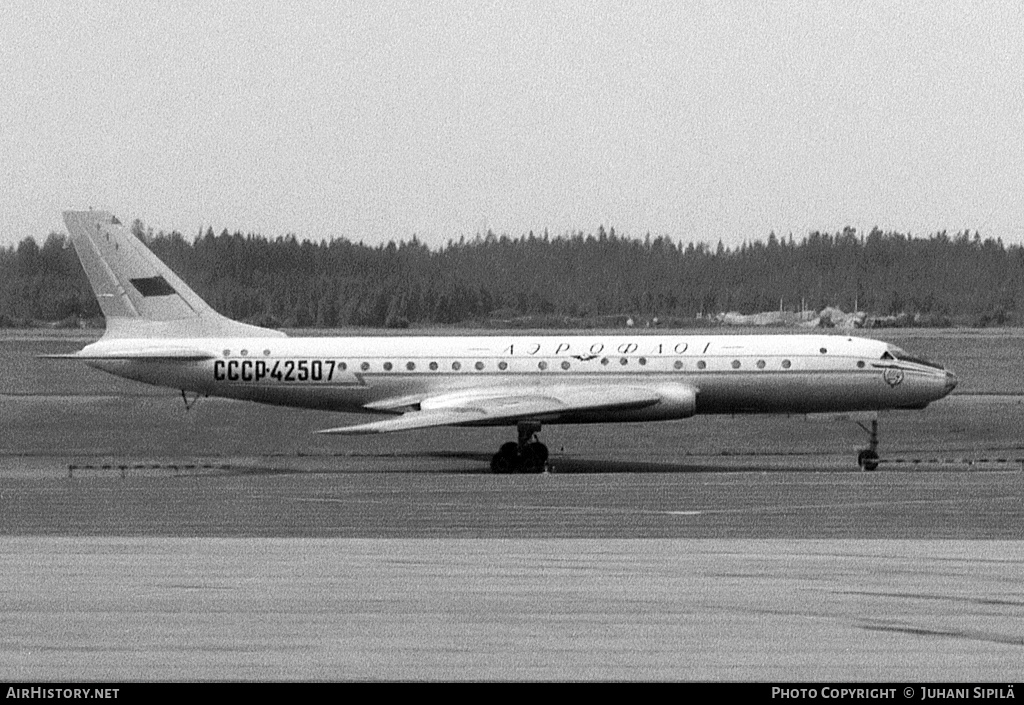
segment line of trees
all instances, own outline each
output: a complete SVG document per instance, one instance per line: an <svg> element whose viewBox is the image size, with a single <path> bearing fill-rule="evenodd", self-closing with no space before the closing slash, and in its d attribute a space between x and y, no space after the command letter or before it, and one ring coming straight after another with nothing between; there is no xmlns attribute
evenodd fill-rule
<svg viewBox="0 0 1024 705"><path fill-rule="evenodd" d="M875 229L865 235L848 228L836 233L813 232L800 240L775 236L736 247L676 243L666 237L626 238L602 227L596 234L497 236L492 233L432 249L417 240L373 246L342 239L318 243L298 240L294 235L276 238L208 229L191 241L178 232L153 233L136 220L132 231L218 311L240 320L281 327L389 326L461 324L528 317L534 323L601 325L621 318L658 319L678 325L723 311L753 312L833 306L849 311L855 307L872 315L910 315L936 325L1014 325L1024 322L1024 247L965 232L917 237ZM40 247L32 237L0 250L0 325L24 325L39 321L79 321L99 318L99 308L76 256L61 234L51 234Z"/></svg>

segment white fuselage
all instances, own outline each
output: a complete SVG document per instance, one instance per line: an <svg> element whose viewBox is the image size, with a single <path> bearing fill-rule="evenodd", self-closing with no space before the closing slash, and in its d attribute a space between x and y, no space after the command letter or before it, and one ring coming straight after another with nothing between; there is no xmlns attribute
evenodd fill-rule
<svg viewBox="0 0 1024 705"><path fill-rule="evenodd" d="M588 390L657 389L663 402L639 409L591 410L545 416L544 423L576 423L670 419L709 413L805 413L867 411L921 407L948 394L956 383L955 376L936 365L885 355L890 348L885 342L839 335L756 335L595 334L579 335L251 338L195 338L161 341L210 353L207 360L92 360L93 367L138 381L215 396L289 406L351 412L403 412L420 408L420 400L460 394L459 390L542 395L560 389ZM98 341L82 352L114 355L120 347L135 349L149 341L124 338Z"/></svg>

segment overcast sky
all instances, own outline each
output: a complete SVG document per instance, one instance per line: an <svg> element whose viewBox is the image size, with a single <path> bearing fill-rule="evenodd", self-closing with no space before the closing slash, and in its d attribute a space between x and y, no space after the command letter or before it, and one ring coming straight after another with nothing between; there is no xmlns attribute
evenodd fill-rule
<svg viewBox="0 0 1024 705"><path fill-rule="evenodd" d="M63 229L60 210L93 206L191 237L202 227L317 239L341 236L373 243L416 236L433 245L491 229L499 233L594 231L602 224L624 234L734 244L778 234L874 227L918 234L967 228L1010 242L1024 242L1024 3L1016 2L606 2L369 2L27 2L7 0L0 7L0 246Z"/></svg>

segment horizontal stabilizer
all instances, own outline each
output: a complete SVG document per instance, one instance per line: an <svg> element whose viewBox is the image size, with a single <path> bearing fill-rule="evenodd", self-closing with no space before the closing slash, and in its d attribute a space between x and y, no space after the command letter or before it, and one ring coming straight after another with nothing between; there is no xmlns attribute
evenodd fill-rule
<svg viewBox="0 0 1024 705"><path fill-rule="evenodd" d="M84 351L70 354L50 354L37 356L44 359L69 359L83 361L147 360L152 361L200 361L214 358L218 356L210 351L173 347L148 347L139 349L125 349L85 353Z"/></svg>

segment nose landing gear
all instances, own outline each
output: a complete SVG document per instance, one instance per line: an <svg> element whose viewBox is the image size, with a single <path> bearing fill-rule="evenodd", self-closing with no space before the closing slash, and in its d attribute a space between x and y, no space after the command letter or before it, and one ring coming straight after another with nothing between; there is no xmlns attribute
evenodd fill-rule
<svg viewBox="0 0 1024 705"><path fill-rule="evenodd" d="M870 420L870 429L859 422L856 424L869 434L869 447L861 451L858 455L858 465L862 471L873 471L877 469L880 462L880 458L878 452L878 423L877 419Z"/></svg>
<svg viewBox="0 0 1024 705"><path fill-rule="evenodd" d="M517 424L518 436L518 443L510 442L503 444L498 452L491 459L491 470L496 474L525 473L540 473L545 470L548 457L548 448L536 439L536 434L541 430L541 424L536 422L524 421Z"/></svg>

